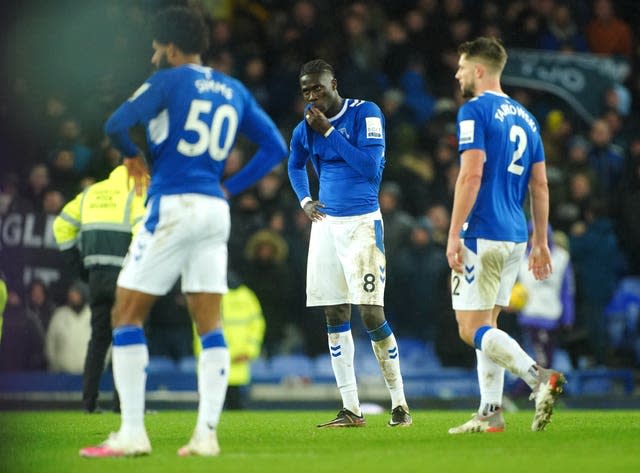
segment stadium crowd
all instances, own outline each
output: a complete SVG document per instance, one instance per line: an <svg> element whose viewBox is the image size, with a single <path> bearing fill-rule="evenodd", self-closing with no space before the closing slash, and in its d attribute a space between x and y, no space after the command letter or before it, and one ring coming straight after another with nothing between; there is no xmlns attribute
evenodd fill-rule
<svg viewBox="0 0 640 473"><path fill-rule="evenodd" d="M551 222L557 241L568 249L575 277L575 322L562 333L561 342L577 365L640 365L640 355L633 352L639 321L616 338L607 336L613 297L621 283L640 276L640 44L631 27L640 24L640 8L631 1L597 0L458 0L208 1L192 2L143 0L131 2L77 2L77 17L73 26L63 15L59 3L37 2L37 14L23 6L7 17L16 21L4 38L13 41L8 56L5 93L0 111L3 125L0 207L1 268L8 292L0 346L0 370L60 369L52 342L57 310L64 308L68 320L87 320L85 304L66 300L70 288L83 289L68 278L51 233L51 224L66 202L88 184L106 178L122 158L104 136L103 121L150 70L145 25L148 12L160 5L190 3L204 12L211 27L211 45L206 64L242 79L288 139L304 108L298 84L299 67L316 56L336 65L341 93L378 102L386 117L386 165L380 199L384 222L388 277L385 308L398 336L416 337L432 345L444 366L472 366L474 354L459 341L448 289L449 271L444 251L458 165L455 118L461 99L455 77L458 44L479 34L501 37L507 49L524 48L566 53L590 53L619 59L628 64L627 77L600 98L598 115L587 121L569 103L545 91L517 86L506 90L534 113L543 131L551 193ZM327 352L320 311L305 308L306 257L310 224L290 187L284 166L262 179L255 188L233 199L229 266L259 298L267 325L263 349L266 356L298 352L313 355ZM151 334L189 323L175 296L161 300L148 322ZM225 173L233 174L253 150L240 140L226 164ZM516 317L503 319L514 337L521 336ZM50 43L55 43L60 53L49 57Z"/></svg>

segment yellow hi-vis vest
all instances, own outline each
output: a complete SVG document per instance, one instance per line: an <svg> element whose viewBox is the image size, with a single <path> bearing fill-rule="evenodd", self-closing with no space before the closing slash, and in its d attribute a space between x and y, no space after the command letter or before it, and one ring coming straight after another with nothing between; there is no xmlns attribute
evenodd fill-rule
<svg viewBox="0 0 640 473"><path fill-rule="evenodd" d="M265 329L265 321L259 301L254 292L245 285L241 285L234 289L230 289L222 298L222 313L224 336L229 352L231 363L230 362L229 385L240 386L249 384L251 379L250 363L260 355ZM194 338L194 353L197 357L202 349L200 339L196 334Z"/></svg>
<svg viewBox="0 0 640 473"><path fill-rule="evenodd" d="M81 253L84 266L88 268L99 266L121 266L128 249L131 239L143 217L145 196L137 196L130 182L126 168L122 165L115 168L107 179L95 183L88 187L65 206L53 224L54 237L60 249L65 250L77 246Z"/></svg>

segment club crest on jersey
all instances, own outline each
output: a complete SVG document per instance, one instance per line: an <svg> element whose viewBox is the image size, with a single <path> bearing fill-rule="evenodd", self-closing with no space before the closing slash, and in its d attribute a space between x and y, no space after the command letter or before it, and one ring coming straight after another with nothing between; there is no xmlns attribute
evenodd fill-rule
<svg viewBox="0 0 640 473"><path fill-rule="evenodd" d="M346 128L341 128L337 130L337 131L348 139L350 138L350 135L348 133Z"/></svg>
<svg viewBox="0 0 640 473"><path fill-rule="evenodd" d="M372 138L381 139L383 138L382 125L381 119L378 117L365 117L366 129L366 138Z"/></svg>

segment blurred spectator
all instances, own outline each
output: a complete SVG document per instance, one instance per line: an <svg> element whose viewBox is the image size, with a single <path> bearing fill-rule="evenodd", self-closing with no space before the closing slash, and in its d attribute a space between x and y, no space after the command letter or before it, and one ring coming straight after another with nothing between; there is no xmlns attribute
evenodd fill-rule
<svg viewBox="0 0 640 473"><path fill-rule="evenodd" d="M33 314L26 311L23 302L17 293L9 289L7 296L7 302L3 316L2 333L0 340L0 371L10 371L14 372L25 371L40 371L46 369L47 365L44 353L45 339L45 332L41 320Z"/></svg>
<svg viewBox="0 0 640 473"><path fill-rule="evenodd" d="M429 154L415 151L406 153L400 156L397 163L389 177L395 180L399 185L403 191L403 199L401 207L413 215L418 215L423 213L431 198L431 191L433 182L435 177L433 160Z"/></svg>
<svg viewBox="0 0 640 473"><path fill-rule="evenodd" d="M388 267L393 270L394 277L389 279L388 287L396 286L397 292L400 296L396 302L396 332L402 336L413 336L432 343L436 340L435 333L437 315L445 312L449 304L447 285L450 272L443 247L432 241L433 226L427 217L420 217L414 222L409 244L399 249L397 255L394 260L389 260Z"/></svg>
<svg viewBox="0 0 640 473"><path fill-rule="evenodd" d="M96 158L91 161L88 173L94 178L99 181L107 178L112 171L121 163L122 156L115 146L109 143L106 143L101 146Z"/></svg>
<svg viewBox="0 0 640 473"><path fill-rule="evenodd" d="M50 299L47 286L40 279L34 279L29 285L27 289L26 299L24 308L27 318L34 321L39 321L40 327L39 332L46 333L55 308L54 302Z"/></svg>
<svg viewBox="0 0 640 473"><path fill-rule="evenodd" d="M20 195L20 180L18 175L14 173L5 173L1 176L0 191L0 216L4 215L12 211L19 211L26 210L28 203L23 201Z"/></svg>
<svg viewBox="0 0 640 473"><path fill-rule="evenodd" d="M245 258L248 263L244 271L243 278L249 288L254 291L260 301L267 324L264 342L265 352L269 356L290 351L292 340L287 340L288 331L286 327L296 322L291 315L291 294L281 289L290 287L293 273L286 261L288 253L288 248L285 240L278 234L270 230L263 229L253 234L248 240L245 250Z"/></svg>
<svg viewBox="0 0 640 473"><path fill-rule="evenodd" d="M341 76L340 88L350 95L357 95L366 99L373 99L379 95L379 87L376 74L379 69L380 53L380 46L377 40L377 32L369 30L366 14L352 8L347 11L342 21L342 31L343 35L342 48L342 60L340 64Z"/></svg>
<svg viewBox="0 0 640 473"><path fill-rule="evenodd" d="M624 156L619 147L612 144L612 133L608 123L602 119L598 119L593 122L589 136L591 147L587 154L588 161L591 168L598 177L599 182L598 195L601 199L608 199L610 204L619 184L622 175L624 164Z"/></svg>
<svg viewBox="0 0 640 473"><path fill-rule="evenodd" d="M577 172L569 178L569 195L567 199L557 204L551 220L556 228L565 232L569 232L574 224L585 220L587 208L595 197L591 180L587 174L582 172Z"/></svg>
<svg viewBox="0 0 640 473"><path fill-rule="evenodd" d="M255 186L255 193L261 213L269 220L273 214L279 211L286 212L288 215L298 204L291 190L280 166L262 178Z"/></svg>
<svg viewBox="0 0 640 473"><path fill-rule="evenodd" d="M427 218L431 221L433 228L432 238L433 242L446 247L446 244L448 236L448 231L450 224L450 217L451 217L449 209L443 203L436 202L428 207L426 213Z"/></svg>
<svg viewBox="0 0 640 473"><path fill-rule="evenodd" d="M630 58L632 53L633 41L633 34L631 28L624 20L617 17L612 0L593 0L593 16L586 26L586 35L590 50L595 53L610 55L621 55Z"/></svg>
<svg viewBox="0 0 640 473"><path fill-rule="evenodd" d="M405 103L405 95L401 90L394 88L389 88L383 94L380 106L385 117L387 144L388 148L397 153L399 146L398 142L401 135L407 127L412 127L408 109Z"/></svg>
<svg viewBox="0 0 640 473"><path fill-rule="evenodd" d="M76 282L68 290L66 303L55 310L46 333L45 346L45 354L51 371L75 374L82 374L91 333L91 313L88 303L88 288L85 283Z"/></svg>
<svg viewBox="0 0 640 473"><path fill-rule="evenodd" d="M506 18L509 25L508 33L506 40L508 44L514 47L525 48L533 48L537 47L539 38L543 27L544 20L534 8L536 2L517 1L508 3L506 13Z"/></svg>
<svg viewBox="0 0 640 473"><path fill-rule="evenodd" d="M65 203L65 198L59 190L53 189L48 189L44 191L42 198L42 210L45 214L50 215L58 215L62 209Z"/></svg>
<svg viewBox="0 0 640 473"><path fill-rule="evenodd" d="M269 113L270 105L270 99L266 74L267 70L264 59L258 55L253 55L246 60L244 64L243 75L242 75L244 83L252 93L261 106Z"/></svg>
<svg viewBox="0 0 640 473"><path fill-rule="evenodd" d="M578 28L569 5L560 3L553 6L552 12L546 23L545 27L539 37L538 46L543 49L555 51L572 52L587 52L588 49L586 39Z"/></svg>
<svg viewBox="0 0 640 473"><path fill-rule="evenodd" d="M543 281L536 280L528 268L528 254L530 250L530 245L521 263L518 275L518 282L526 289L527 298L526 303L518 315L518 320L524 339L523 346L536 361L543 367L552 367L554 362L553 355L560 341L561 331L570 329L574 325L575 315L575 281L569 251L555 242L559 239L554 237L551 226L548 226L548 239L551 252L553 271L549 278ZM532 223L529 227L531 236Z"/></svg>
<svg viewBox="0 0 640 473"><path fill-rule="evenodd" d="M260 303L255 293L244 284L234 272L230 271L228 277L229 291L222 297L222 311L226 342L229 350L231 364L230 365L229 381L225 401L225 407L229 409L242 409L246 407L248 388L251 381L251 362L260 356L265 330L265 321Z"/></svg>
<svg viewBox="0 0 640 473"><path fill-rule="evenodd" d="M608 351L604 309L611 298L619 277L620 255L617 239L613 229L612 222L607 218L604 206L596 201L591 201L585 212L585 221L576 222L572 227L570 235L570 250L575 272L576 282L576 325L586 330L592 357L591 363L604 364L607 359Z"/></svg>
<svg viewBox="0 0 640 473"><path fill-rule="evenodd" d="M70 150L74 154L73 167L74 174L81 175L87 171L92 154L91 149L86 146L82 141L80 124L76 118L66 118L61 123L59 129L57 147Z"/></svg>
<svg viewBox="0 0 640 473"><path fill-rule="evenodd" d="M392 181L384 181L381 186L379 197L379 203L384 226L384 251L387 264L388 281L396 281L394 262L399 251L411 243L411 234L415 224L414 218L399 206L402 199L402 192L399 185ZM387 316L393 320L396 315L396 309L401 306L407 289L400 285L389 283L386 288L385 295L385 301Z"/></svg>
<svg viewBox="0 0 640 473"><path fill-rule="evenodd" d="M145 323L145 329L150 356L157 356L170 357L176 362L183 358L193 356L193 332L192 323L184 296L180 290L180 282L179 280L167 294L158 298L154 304Z"/></svg>
<svg viewBox="0 0 640 473"><path fill-rule="evenodd" d="M382 183L379 196L380 208L383 217L384 227L384 237L385 255L388 260L393 260L398 250L405 246L409 243L412 230L414 226L414 218L408 213L402 209L400 205L402 201L402 191L400 187L396 182L390 181L386 181Z"/></svg>
<svg viewBox="0 0 640 473"><path fill-rule="evenodd" d="M28 204L28 207L23 210L42 211L43 196L50 183L49 171L46 165L42 163L39 163L32 166L29 172L27 182L27 186L21 194L22 199Z"/></svg>
<svg viewBox="0 0 640 473"><path fill-rule="evenodd" d="M66 199L72 199L79 190L80 177L74 170L75 155L71 149L57 149L53 154L51 165L51 181L55 183L56 187L60 189Z"/></svg>
<svg viewBox="0 0 640 473"><path fill-rule="evenodd" d="M553 109L547 114L542 127L541 136L544 144L545 154L545 160L548 167L559 168L566 161L567 149L567 144L572 134L573 130L571 124L563 112L558 109Z"/></svg>
<svg viewBox="0 0 640 473"><path fill-rule="evenodd" d="M640 136L631 141L628 169L625 173L622 188L619 192L621 196L620 207L616 214L620 220L618 225L621 244L624 248L629 258L629 274L640 275L640 164Z"/></svg>
<svg viewBox="0 0 640 473"><path fill-rule="evenodd" d="M246 244L250 236L262 228L266 225L266 216L261 212L260 203L254 190L247 190L234 198L231 204L231 216L233 223L228 244L229 258L229 267L239 269L244 268L246 261L244 257Z"/></svg>
<svg viewBox="0 0 640 473"><path fill-rule="evenodd" d="M412 50L409 44L407 32L404 26L398 21L392 20L387 23L385 32L386 36L386 48L384 58L383 56L382 70L390 88L395 88L399 86L399 79L408 66ZM387 122L387 131L390 125Z"/></svg>

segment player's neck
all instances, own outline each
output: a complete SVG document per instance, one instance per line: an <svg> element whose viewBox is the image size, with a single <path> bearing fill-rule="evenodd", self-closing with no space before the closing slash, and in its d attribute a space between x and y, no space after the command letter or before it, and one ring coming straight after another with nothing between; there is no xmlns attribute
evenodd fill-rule
<svg viewBox="0 0 640 473"><path fill-rule="evenodd" d="M197 54L190 55L180 54L175 60L173 65L176 67L188 64L202 65L201 55Z"/></svg>
<svg viewBox="0 0 640 473"><path fill-rule="evenodd" d="M334 104L330 107L327 110L326 116L330 118L330 117L334 117L336 115L340 112L342 108L344 103L345 98L344 100L342 97L338 97L338 98Z"/></svg>
<svg viewBox="0 0 640 473"><path fill-rule="evenodd" d="M481 95L486 92L490 92L504 95L499 79L489 79L480 84L477 90L477 96Z"/></svg>

